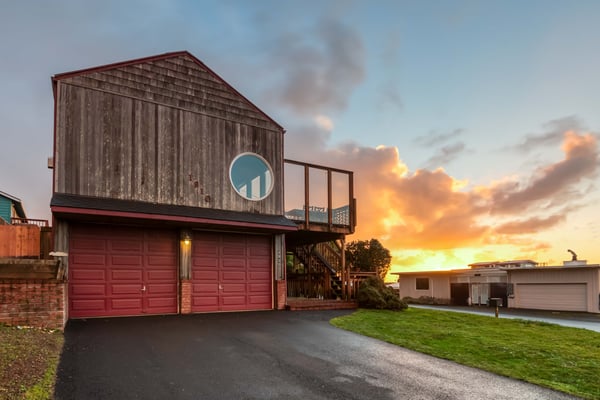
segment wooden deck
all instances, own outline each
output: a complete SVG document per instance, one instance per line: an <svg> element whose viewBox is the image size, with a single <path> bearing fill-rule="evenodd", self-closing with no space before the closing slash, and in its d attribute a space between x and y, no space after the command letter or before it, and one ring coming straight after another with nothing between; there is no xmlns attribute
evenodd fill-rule
<svg viewBox="0 0 600 400"><path fill-rule="evenodd" d="M285 201L286 207L285 216L296 223L300 232L314 232L320 234L334 234L333 238L354 233L356 224L356 201L354 194L353 172L336 168L285 159ZM325 240L319 239L309 241L315 243ZM335 240L328 238L326 240Z"/></svg>

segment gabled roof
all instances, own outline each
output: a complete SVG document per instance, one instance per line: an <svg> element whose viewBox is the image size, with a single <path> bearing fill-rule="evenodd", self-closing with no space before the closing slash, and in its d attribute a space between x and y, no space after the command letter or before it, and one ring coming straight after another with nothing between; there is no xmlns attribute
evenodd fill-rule
<svg viewBox="0 0 600 400"><path fill-rule="evenodd" d="M111 70L126 67L147 63L181 57L187 58L200 67L205 70L217 80L225 86L230 91L242 99L259 114L277 127L285 134L285 129L229 84L216 73L197 58L187 51L179 51L175 52L171 52L158 55L114 63L62 73L56 74L52 77L52 81L54 96L56 99L56 85L58 81L74 78L79 76L92 74Z"/></svg>
<svg viewBox="0 0 600 400"><path fill-rule="evenodd" d="M21 200L11 195L4 192L0 191L0 196L5 198L11 201L19 218L27 218L26 215L23 205Z"/></svg>

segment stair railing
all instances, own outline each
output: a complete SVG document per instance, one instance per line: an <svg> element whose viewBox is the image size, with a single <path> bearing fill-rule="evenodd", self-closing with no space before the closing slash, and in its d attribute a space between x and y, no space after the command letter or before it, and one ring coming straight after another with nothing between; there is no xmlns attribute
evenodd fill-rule
<svg viewBox="0 0 600 400"><path fill-rule="evenodd" d="M327 243L325 247L321 244L313 245L300 246L294 249L294 253L299 261L303 263L305 268L305 273L288 273L288 292L291 297L308 297L324 299L329 298L343 298L343 284L339 272L341 269L341 258L331 249L332 245ZM320 248L326 255L321 253Z"/></svg>

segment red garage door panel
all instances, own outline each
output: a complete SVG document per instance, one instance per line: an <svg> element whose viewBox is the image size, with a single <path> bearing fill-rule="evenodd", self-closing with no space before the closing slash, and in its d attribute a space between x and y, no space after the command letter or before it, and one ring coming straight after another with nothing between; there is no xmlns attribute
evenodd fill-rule
<svg viewBox="0 0 600 400"><path fill-rule="evenodd" d="M272 278L271 241L269 237L232 234L206 233L199 233L194 234L192 253L192 312L260 310L272 309Z"/></svg>
<svg viewBox="0 0 600 400"><path fill-rule="evenodd" d="M69 312L71 318L130 315L165 314L177 312L177 238L174 232L113 226L77 225L72 227L70 232L69 283Z"/></svg>

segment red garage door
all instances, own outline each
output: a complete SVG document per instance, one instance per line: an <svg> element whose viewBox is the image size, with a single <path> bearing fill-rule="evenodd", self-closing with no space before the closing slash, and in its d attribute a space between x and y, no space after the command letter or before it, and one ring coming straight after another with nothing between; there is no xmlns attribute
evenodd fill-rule
<svg viewBox="0 0 600 400"><path fill-rule="evenodd" d="M177 313L177 238L175 233L171 231L129 228L114 226L76 225L70 229L69 256L69 317L74 318Z"/></svg>
<svg viewBox="0 0 600 400"><path fill-rule="evenodd" d="M203 233L195 233L193 238L192 257L192 312L260 310L272 309L272 278L271 237L233 234Z"/></svg>

